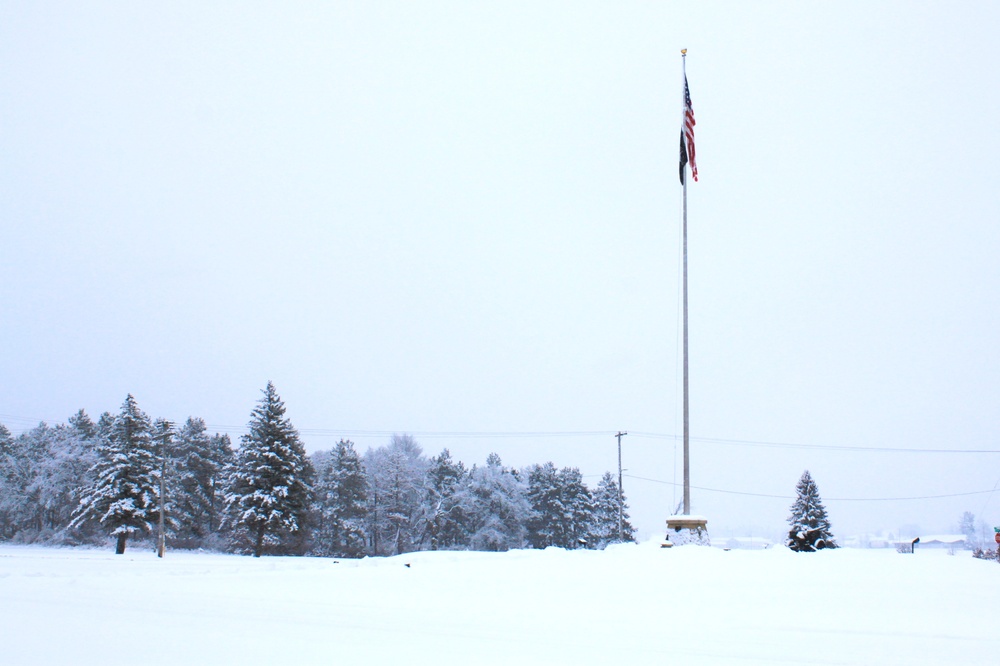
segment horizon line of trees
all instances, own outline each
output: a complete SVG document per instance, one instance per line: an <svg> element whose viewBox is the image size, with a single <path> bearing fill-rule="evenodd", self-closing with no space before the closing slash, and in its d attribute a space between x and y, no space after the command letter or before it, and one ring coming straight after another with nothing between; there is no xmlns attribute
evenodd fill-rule
<svg viewBox="0 0 1000 666"><path fill-rule="evenodd" d="M359 453L348 439L308 456L273 384L269 381L236 448L225 434L210 435L203 419L192 416L179 426L146 416L130 393L116 416L105 411L95 423L82 408L64 424L41 424L15 437L0 423L0 541L43 542L69 545L114 543L116 552L123 553L129 541L155 536L162 503L167 545L174 548L200 548L252 554L289 554L340 557L384 556L422 550L474 550L501 551L519 548L603 548L611 543L636 540L624 498L609 471L592 490L585 484L577 467L556 468L552 461L519 469L506 467L496 453L469 469L446 449L429 459L410 435L394 435L386 445Z"/></svg>

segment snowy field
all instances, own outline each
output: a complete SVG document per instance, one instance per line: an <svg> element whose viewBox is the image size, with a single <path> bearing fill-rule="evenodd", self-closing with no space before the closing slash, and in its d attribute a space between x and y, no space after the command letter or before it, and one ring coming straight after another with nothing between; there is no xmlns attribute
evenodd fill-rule
<svg viewBox="0 0 1000 666"><path fill-rule="evenodd" d="M841 550L799 555L780 547L766 551L730 551L692 546L663 550L654 542L597 551L517 551L506 553L415 553L393 558L335 562L329 559L245 557L172 551L162 561L146 550L131 549L122 557L109 551L0 546L0 621L3 664L646 664L991 664L1000 650L1000 565L931 549L904 556L891 550Z"/></svg>

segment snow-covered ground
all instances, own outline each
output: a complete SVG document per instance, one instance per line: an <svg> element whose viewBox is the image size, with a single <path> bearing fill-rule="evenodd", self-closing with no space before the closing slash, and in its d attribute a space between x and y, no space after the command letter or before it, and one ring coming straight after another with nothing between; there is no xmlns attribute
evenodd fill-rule
<svg viewBox="0 0 1000 666"><path fill-rule="evenodd" d="M120 557L110 551L0 546L0 662L7 664L642 664L921 664L992 663L1000 650L1000 565L938 550L903 555L891 550L840 550L801 555L779 547L763 551L729 551L693 546L664 550L654 542L602 551L517 551L506 553L415 553L392 558L346 561L312 558L260 558L172 551L161 561L148 551L132 549Z"/></svg>

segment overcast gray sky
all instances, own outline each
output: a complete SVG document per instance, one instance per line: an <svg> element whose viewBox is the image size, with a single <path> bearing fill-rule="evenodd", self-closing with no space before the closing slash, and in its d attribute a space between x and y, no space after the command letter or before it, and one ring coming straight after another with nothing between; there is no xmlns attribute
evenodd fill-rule
<svg viewBox="0 0 1000 666"><path fill-rule="evenodd" d="M715 533L780 533L801 471L812 471L839 535L912 524L926 531L952 530L965 509L1000 525L1000 498L989 494L907 501L893 499L991 490L1000 480L1000 455L956 452L1000 449L1000 91L999 6L992 2L842 2L836 3L574 2L129 3L0 3L0 421L17 433L43 420L60 423L82 406L93 416L118 409L130 391L150 416L182 420L192 414L237 438L266 382L272 379L311 452L347 436L363 449L385 443L391 432L412 432L430 455L446 446L470 466L494 450L511 466L547 461L581 468L590 482L617 465L614 431L622 430L632 514L643 534L656 533L680 497L679 287L681 48L687 48L701 181L689 186L693 512L705 515ZM935 449L953 453L857 451L829 447Z"/></svg>

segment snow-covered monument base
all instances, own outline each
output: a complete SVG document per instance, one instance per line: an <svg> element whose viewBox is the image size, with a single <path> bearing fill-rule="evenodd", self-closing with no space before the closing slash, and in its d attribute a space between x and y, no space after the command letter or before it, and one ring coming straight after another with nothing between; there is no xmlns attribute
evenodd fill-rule
<svg viewBox="0 0 1000 666"><path fill-rule="evenodd" d="M666 538L662 546L666 548L683 545L693 545L710 546L711 544L707 528L707 519L701 516L685 515L675 515L667 519L667 531Z"/></svg>

